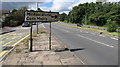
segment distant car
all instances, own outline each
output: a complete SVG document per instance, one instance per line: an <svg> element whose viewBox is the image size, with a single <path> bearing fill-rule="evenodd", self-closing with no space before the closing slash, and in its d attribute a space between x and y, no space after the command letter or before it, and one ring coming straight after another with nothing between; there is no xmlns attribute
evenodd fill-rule
<svg viewBox="0 0 120 67"><path fill-rule="evenodd" d="M22 25L22 27L30 27L30 26L29 22L24 22Z"/></svg>
<svg viewBox="0 0 120 67"><path fill-rule="evenodd" d="M36 22L32 22L32 25L36 25Z"/></svg>
<svg viewBox="0 0 120 67"><path fill-rule="evenodd" d="M79 23L78 22L77 26L82 27L83 25Z"/></svg>

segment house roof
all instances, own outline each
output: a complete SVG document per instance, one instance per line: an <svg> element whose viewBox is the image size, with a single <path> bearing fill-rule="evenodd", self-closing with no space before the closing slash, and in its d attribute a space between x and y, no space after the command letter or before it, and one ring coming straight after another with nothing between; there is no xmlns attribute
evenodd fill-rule
<svg viewBox="0 0 120 67"><path fill-rule="evenodd" d="M9 14L11 12L8 10L0 10L0 13L3 14Z"/></svg>

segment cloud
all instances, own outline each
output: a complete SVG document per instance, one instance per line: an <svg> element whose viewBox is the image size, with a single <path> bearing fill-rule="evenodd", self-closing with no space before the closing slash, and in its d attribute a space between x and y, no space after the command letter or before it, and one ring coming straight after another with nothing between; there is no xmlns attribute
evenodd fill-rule
<svg viewBox="0 0 120 67"><path fill-rule="evenodd" d="M27 6L29 8L27 9L32 9L36 10L37 6L36 8L36 2L2 2L1 7L2 5L2 10L7 10L18 9L23 6ZM43 2L38 3L41 4L43 4Z"/></svg>
<svg viewBox="0 0 120 67"><path fill-rule="evenodd" d="M40 7L41 10L46 11L50 11L52 9L48 7Z"/></svg>
<svg viewBox="0 0 120 67"><path fill-rule="evenodd" d="M108 2L119 2L120 0L108 0Z"/></svg>
<svg viewBox="0 0 120 67"><path fill-rule="evenodd" d="M79 0L53 0L52 2L52 6L50 7L43 6L41 7L40 8L45 11L50 11L50 10L54 12L57 12L64 13L62 12L67 13L71 10L72 10L72 7L70 7L74 5L73 4L77 1ZM47 2L46 1L46 3L47 3Z"/></svg>
<svg viewBox="0 0 120 67"><path fill-rule="evenodd" d="M37 2L35 1L40 2L52 2L56 0L1 0L1 2ZM73 2L76 0L64 0L64 2ZM62 0L58 0L57 2L63 2Z"/></svg>
<svg viewBox="0 0 120 67"><path fill-rule="evenodd" d="M92 2L96 2L96 0L1 0L2 4L1 2L0 5L3 7L0 7L0 9L7 10L17 9L23 6L28 6L29 10L30 9L36 10L36 2L39 2L39 5L44 4L46 3L48 5L47 3L50 2L52 2L52 6L50 7L45 6L41 6L40 8L45 11L50 11L50 10L55 12L59 12L62 13L63 12L67 13L72 10L73 7L79 5L77 4L83 3L90 2L88 3ZM120 0L108 0L106 1L113 2L119 2Z"/></svg>
<svg viewBox="0 0 120 67"><path fill-rule="evenodd" d="M51 2L53 0L1 0L1 2Z"/></svg>

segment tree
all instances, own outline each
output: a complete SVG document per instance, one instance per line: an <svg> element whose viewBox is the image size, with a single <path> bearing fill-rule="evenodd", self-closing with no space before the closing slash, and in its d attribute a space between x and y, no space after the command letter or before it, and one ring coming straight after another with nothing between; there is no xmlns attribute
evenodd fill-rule
<svg viewBox="0 0 120 67"><path fill-rule="evenodd" d="M24 21L24 17L25 19L24 14L26 10L27 12L27 8L28 7L24 6L19 9L18 10L14 9L12 11L9 16L5 18L5 21L7 25L9 25L13 23L14 25L14 22L19 25L23 23Z"/></svg>
<svg viewBox="0 0 120 67"><path fill-rule="evenodd" d="M43 12L40 8L36 9L41 12Z"/></svg>
<svg viewBox="0 0 120 67"><path fill-rule="evenodd" d="M65 13L63 13L59 15L59 19L60 21L64 21L67 20L67 14Z"/></svg>
<svg viewBox="0 0 120 67"><path fill-rule="evenodd" d="M120 26L120 2L116 2L112 3L111 2L107 2L107 0L97 0L97 2L95 3L91 2L93 3L87 3L79 4L78 6L74 6L70 12L68 13L67 22L76 23L86 24L100 26L106 26L108 27L108 31L115 31L115 29L118 29L116 27ZM66 19L62 16L59 17L62 18L64 20Z"/></svg>
<svg viewBox="0 0 120 67"><path fill-rule="evenodd" d="M107 31L112 32L116 32L117 27L118 29L116 22L111 20L112 19L108 19L107 22L108 22L107 25Z"/></svg>
<svg viewBox="0 0 120 67"><path fill-rule="evenodd" d="M13 14L13 13L17 12L17 9L13 9L11 13Z"/></svg>

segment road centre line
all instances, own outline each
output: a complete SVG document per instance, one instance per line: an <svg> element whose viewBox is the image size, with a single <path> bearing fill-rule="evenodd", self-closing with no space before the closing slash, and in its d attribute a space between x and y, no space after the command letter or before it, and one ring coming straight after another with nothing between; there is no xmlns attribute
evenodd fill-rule
<svg viewBox="0 0 120 67"><path fill-rule="evenodd" d="M111 37L110 36L111 39L118 40L117 38Z"/></svg>
<svg viewBox="0 0 120 67"><path fill-rule="evenodd" d="M89 33L94 35L96 34L94 33Z"/></svg>
<svg viewBox="0 0 120 67"><path fill-rule="evenodd" d="M98 36L105 37L104 35L100 35Z"/></svg>
<svg viewBox="0 0 120 67"><path fill-rule="evenodd" d="M81 35L77 35L81 37L89 40L95 42L103 45L106 46L113 48L115 47L110 45L97 41L92 39L91 39Z"/></svg>
<svg viewBox="0 0 120 67"><path fill-rule="evenodd" d="M85 31L85 33L90 33L86 31Z"/></svg>

